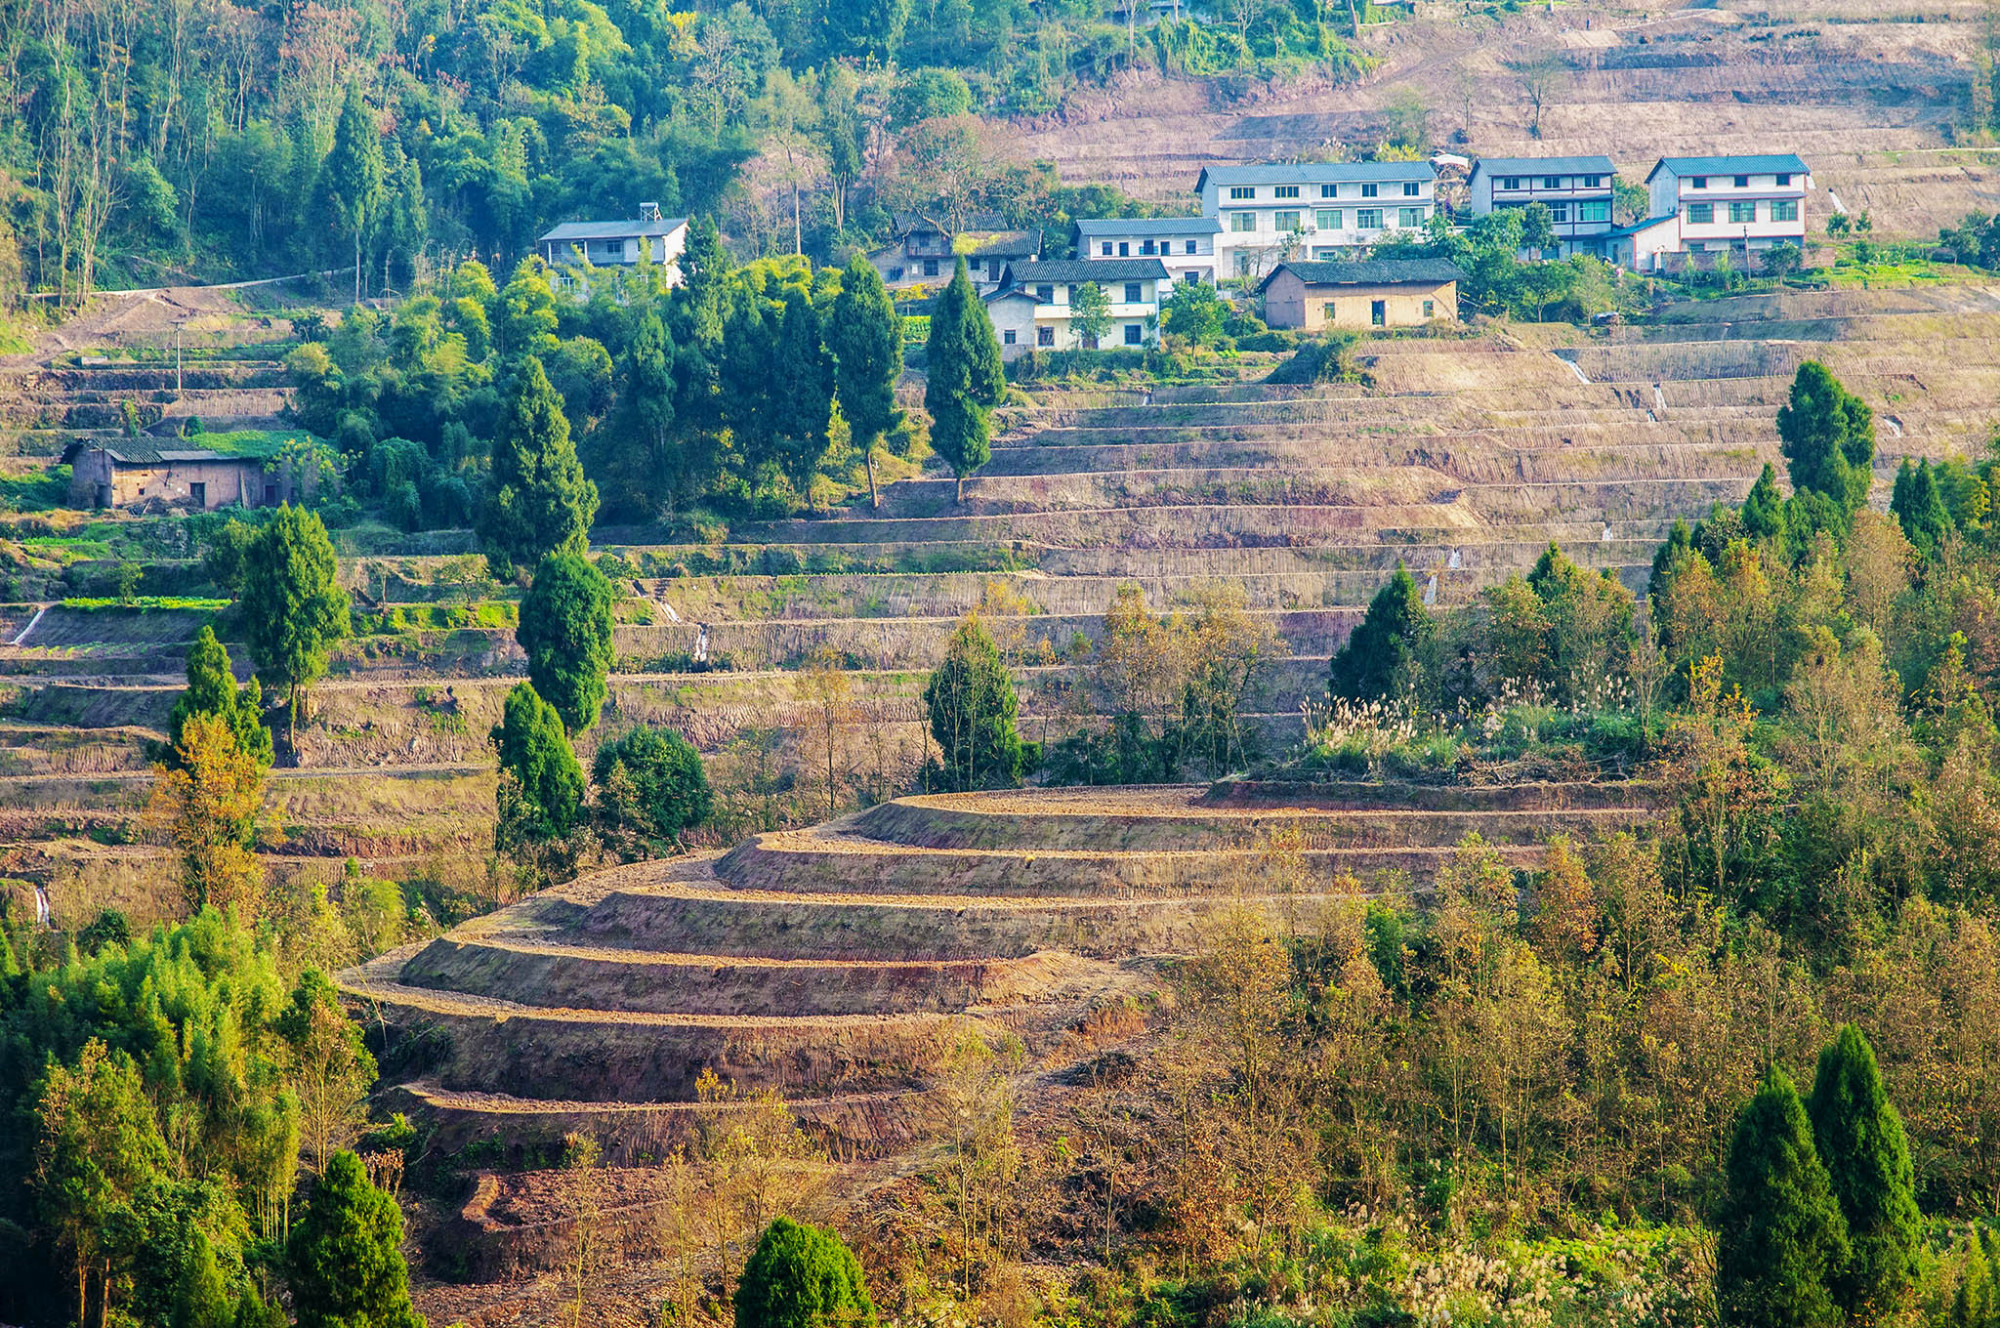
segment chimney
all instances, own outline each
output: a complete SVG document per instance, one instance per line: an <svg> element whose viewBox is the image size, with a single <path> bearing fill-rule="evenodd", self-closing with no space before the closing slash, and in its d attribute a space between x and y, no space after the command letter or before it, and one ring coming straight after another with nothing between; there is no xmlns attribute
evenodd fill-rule
<svg viewBox="0 0 2000 1328"><path fill-rule="evenodd" d="M661 210L658 202L642 202L639 206L640 215L642 220L653 222L661 221Z"/></svg>

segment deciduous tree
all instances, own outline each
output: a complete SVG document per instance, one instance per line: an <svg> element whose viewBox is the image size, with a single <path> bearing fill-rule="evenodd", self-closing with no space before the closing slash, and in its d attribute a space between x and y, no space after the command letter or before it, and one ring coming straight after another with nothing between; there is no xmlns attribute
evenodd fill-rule
<svg viewBox="0 0 2000 1328"><path fill-rule="evenodd" d="M190 915L209 905L239 908L246 919L255 916L262 898L264 872L251 848L255 816L262 806L264 771L257 759L243 750L224 720L216 715L197 713L186 718L170 764L158 765L147 818L163 829L174 851L176 879Z"/></svg>

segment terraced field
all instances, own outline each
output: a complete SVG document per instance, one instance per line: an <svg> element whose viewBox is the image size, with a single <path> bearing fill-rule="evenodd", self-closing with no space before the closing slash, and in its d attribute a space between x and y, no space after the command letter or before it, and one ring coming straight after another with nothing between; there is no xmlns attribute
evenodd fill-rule
<svg viewBox="0 0 2000 1328"><path fill-rule="evenodd" d="M1457 338L1373 340L1361 349L1369 382L1302 389L1261 384L1271 357L1244 357L1240 380L1142 390L1034 388L1005 412L993 459L955 506L949 478L934 471L823 517L737 525L702 542L666 542L650 527L599 530L599 550L618 554L627 591L605 736L638 722L674 725L712 754L753 733L782 771L799 741L794 668L827 650L849 671L855 700L847 733L853 782L893 791L922 756L922 680L959 616L980 606L1017 673L1029 736L1062 737L1076 641L1094 636L1116 585L1135 580L1162 606L1215 579L1236 583L1287 644L1256 705L1255 725L1275 744L1297 732L1299 703L1321 691L1325 663L1390 568L1406 560L1449 604L1530 565L1550 539L1637 589L1670 522L1740 497L1764 462L1778 460L1773 416L1799 360L1820 356L1879 412L1878 502L1901 455L1978 452L2000 418L2000 292L1961 284L1932 290L1826 291L1670 305L1642 324L1588 333L1556 327L1494 327ZM425 871L470 884L481 879L492 787L484 736L522 663L507 627L404 629L349 641L276 788L282 803L266 848L283 869L331 875L352 854L385 871ZM9 871L49 882L55 908L84 908L151 858L134 822L143 800L143 738L161 727L178 687L185 647L205 614L86 612L23 602L0 607L0 677L12 726L0 751ZM348 582L384 613L513 592L466 588L463 531L411 536L365 526L340 533ZM799 871L806 858L776 843L756 851Z"/></svg>
<svg viewBox="0 0 2000 1328"><path fill-rule="evenodd" d="M393 1032L391 1062L408 1081L399 1091L457 1146L488 1139L517 1157L542 1154L563 1130L592 1130L619 1161L685 1132L712 1107L693 1104L698 1076L709 1070L748 1089L777 1088L838 1157L867 1158L906 1147L932 1113L924 1094L944 1050L967 1030L1021 1040L1031 1076L1056 1075L1103 1043L1130 1037L1143 1011L1168 995L1162 965L1202 950L1210 921L1229 909L1260 911L1282 932L1316 929L1321 913L1389 887L1420 889L1461 838L1476 833L1525 866L1551 833L1594 841L1645 820L1653 790L1628 783L1483 788L1179 786L929 796L899 799L812 829L757 836L729 852L611 869L541 894L341 975L340 983Z"/></svg>

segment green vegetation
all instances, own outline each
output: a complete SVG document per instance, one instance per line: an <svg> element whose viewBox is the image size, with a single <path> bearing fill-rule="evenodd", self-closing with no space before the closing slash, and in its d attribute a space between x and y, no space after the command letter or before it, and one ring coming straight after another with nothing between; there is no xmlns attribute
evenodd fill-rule
<svg viewBox="0 0 2000 1328"><path fill-rule="evenodd" d="M183 596L133 596L129 598L117 597L72 597L60 601L63 609L90 612L217 612L230 607L230 600Z"/></svg>
<svg viewBox="0 0 2000 1328"><path fill-rule="evenodd" d="M1005 381L999 349L989 318L970 281L963 259L932 313L926 353L926 408L931 416L930 446L952 467L957 480L957 501L964 501L964 479L990 460L991 408L1004 399Z"/></svg>
<svg viewBox="0 0 2000 1328"><path fill-rule="evenodd" d="M569 836L580 819L585 792L584 775L571 746L560 715L525 682L516 685L505 699L502 722L492 730L491 738L498 753L500 776L495 843L498 852L534 859Z"/></svg>
<svg viewBox="0 0 2000 1328"><path fill-rule="evenodd" d="M608 694L607 678L612 656L614 588L597 568L578 554L563 552L546 555L538 566L530 589L522 604L516 638L528 656L530 681L536 693L554 707L571 735L593 726Z"/></svg>
<svg viewBox="0 0 2000 1328"><path fill-rule="evenodd" d="M239 749L267 769L274 759L271 733L264 723L261 685L254 677L241 689L235 682L228 654L210 626L202 626L187 657L187 689L176 702L168 721L168 748L179 747L187 720L200 713L218 718L233 737Z"/></svg>
<svg viewBox="0 0 2000 1328"><path fill-rule="evenodd" d="M515 370L493 446L493 487L476 525L496 578L507 579L516 564L531 566L550 553L580 555L586 551L588 531L598 506L597 487L584 477L561 403L538 358L528 353Z"/></svg>
<svg viewBox="0 0 2000 1328"><path fill-rule="evenodd" d="M403 1219L394 1199L370 1182L359 1159L352 1151L340 1151L328 1161L286 1243L286 1262L298 1328L423 1328L424 1321L411 1307L407 1271L402 1251Z"/></svg>
<svg viewBox="0 0 2000 1328"><path fill-rule="evenodd" d="M1013 685L990 635L976 617L961 623L953 633L944 660L930 676L923 693L931 733L941 753L934 766L926 771L926 784L953 791L1015 785L1019 782L1024 758L1023 745L1015 725L1018 707Z"/></svg>
<svg viewBox="0 0 2000 1328"><path fill-rule="evenodd" d="M1400 561L1393 577L1375 594L1361 623L1357 625L1331 660L1330 691L1335 698L1357 702L1382 700L1405 691L1408 671L1419 658L1431 631L1430 616L1423 603L1422 591Z"/></svg>
<svg viewBox="0 0 2000 1328"><path fill-rule="evenodd" d="M779 1216L764 1231L743 1270L734 1298L735 1328L873 1328L877 1320L859 1262L836 1233Z"/></svg>
<svg viewBox="0 0 2000 1328"><path fill-rule="evenodd" d="M711 791L699 752L678 733L643 726L599 747L594 757L592 775L598 791L595 812L601 830L614 841L631 836L657 851L677 844L682 832L707 822L713 807Z"/></svg>
<svg viewBox="0 0 2000 1328"><path fill-rule="evenodd" d="M347 634L350 625L348 596L336 584L337 563L324 525L318 514L287 504L262 526L244 551L239 605L250 647L261 676L285 691L293 725L297 723L307 690L326 672L328 648Z"/></svg>
<svg viewBox="0 0 2000 1328"><path fill-rule="evenodd" d="M1850 1256L1845 1224L1831 1191L1827 1173L1816 1154L1806 1112L1790 1079L1774 1067L1738 1120L1727 1163L1727 1188L1718 1223L1717 1303L1722 1323L1734 1325L1777 1325L1781 1328L1830 1328L1843 1320L1827 1288L1828 1279L1839 1274Z"/></svg>

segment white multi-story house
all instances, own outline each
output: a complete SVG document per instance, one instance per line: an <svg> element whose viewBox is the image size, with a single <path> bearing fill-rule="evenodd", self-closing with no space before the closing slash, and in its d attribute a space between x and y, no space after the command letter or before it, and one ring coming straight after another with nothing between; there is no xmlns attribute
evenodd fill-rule
<svg viewBox="0 0 2000 1328"><path fill-rule="evenodd" d="M1666 254L1739 253L1748 261L1777 244L1786 242L1805 249L1807 232L1805 196L1812 184L1808 166L1794 154L1661 158L1647 178L1650 196L1649 218L1635 226L1618 228L1609 239L1613 259L1637 270L1654 271L1669 266Z"/></svg>
<svg viewBox="0 0 2000 1328"><path fill-rule="evenodd" d="M1167 271L1159 258L1029 261L1009 265L1001 289L983 298L1005 358L1009 360L1030 350L1069 350L1083 348L1147 348L1159 345L1161 300L1170 283ZM1075 289L1095 283L1108 297L1109 328L1094 347L1088 347L1072 327Z"/></svg>
<svg viewBox="0 0 2000 1328"><path fill-rule="evenodd" d="M1203 216L1216 219L1220 227L1216 240L1218 276L1260 278L1287 258L1332 259L1344 248L1369 244L1426 226L1434 214L1436 171L1428 161L1355 163L1312 163L1204 168L1196 183Z"/></svg>
<svg viewBox="0 0 2000 1328"><path fill-rule="evenodd" d="M1541 202L1549 210L1557 241L1555 254L1542 256L1566 257L1578 253L1602 255L1606 236L1613 228L1616 175L1612 161L1603 155L1541 158L1485 158L1474 164L1469 180L1470 209L1476 216Z"/></svg>
<svg viewBox="0 0 2000 1328"><path fill-rule="evenodd" d="M1214 217L1079 220L1077 224L1077 256L1094 261L1151 257L1158 257L1173 281L1191 280L1213 284L1217 275L1216 242L1222 226Z"/></svg>
<svg viewBox="0 0 2000 1328"><path fill-rule="evenodd" d="M649 262L666 267L669 285L680 282L678 261L687 246L687 218L663 218L656 203L641 203L641 217L632 220L567 222L556 226L536 239L537 252L554 270L559 284L570 287L584 282L583 268L614 268L637 265L645 253Z"/></svg>

